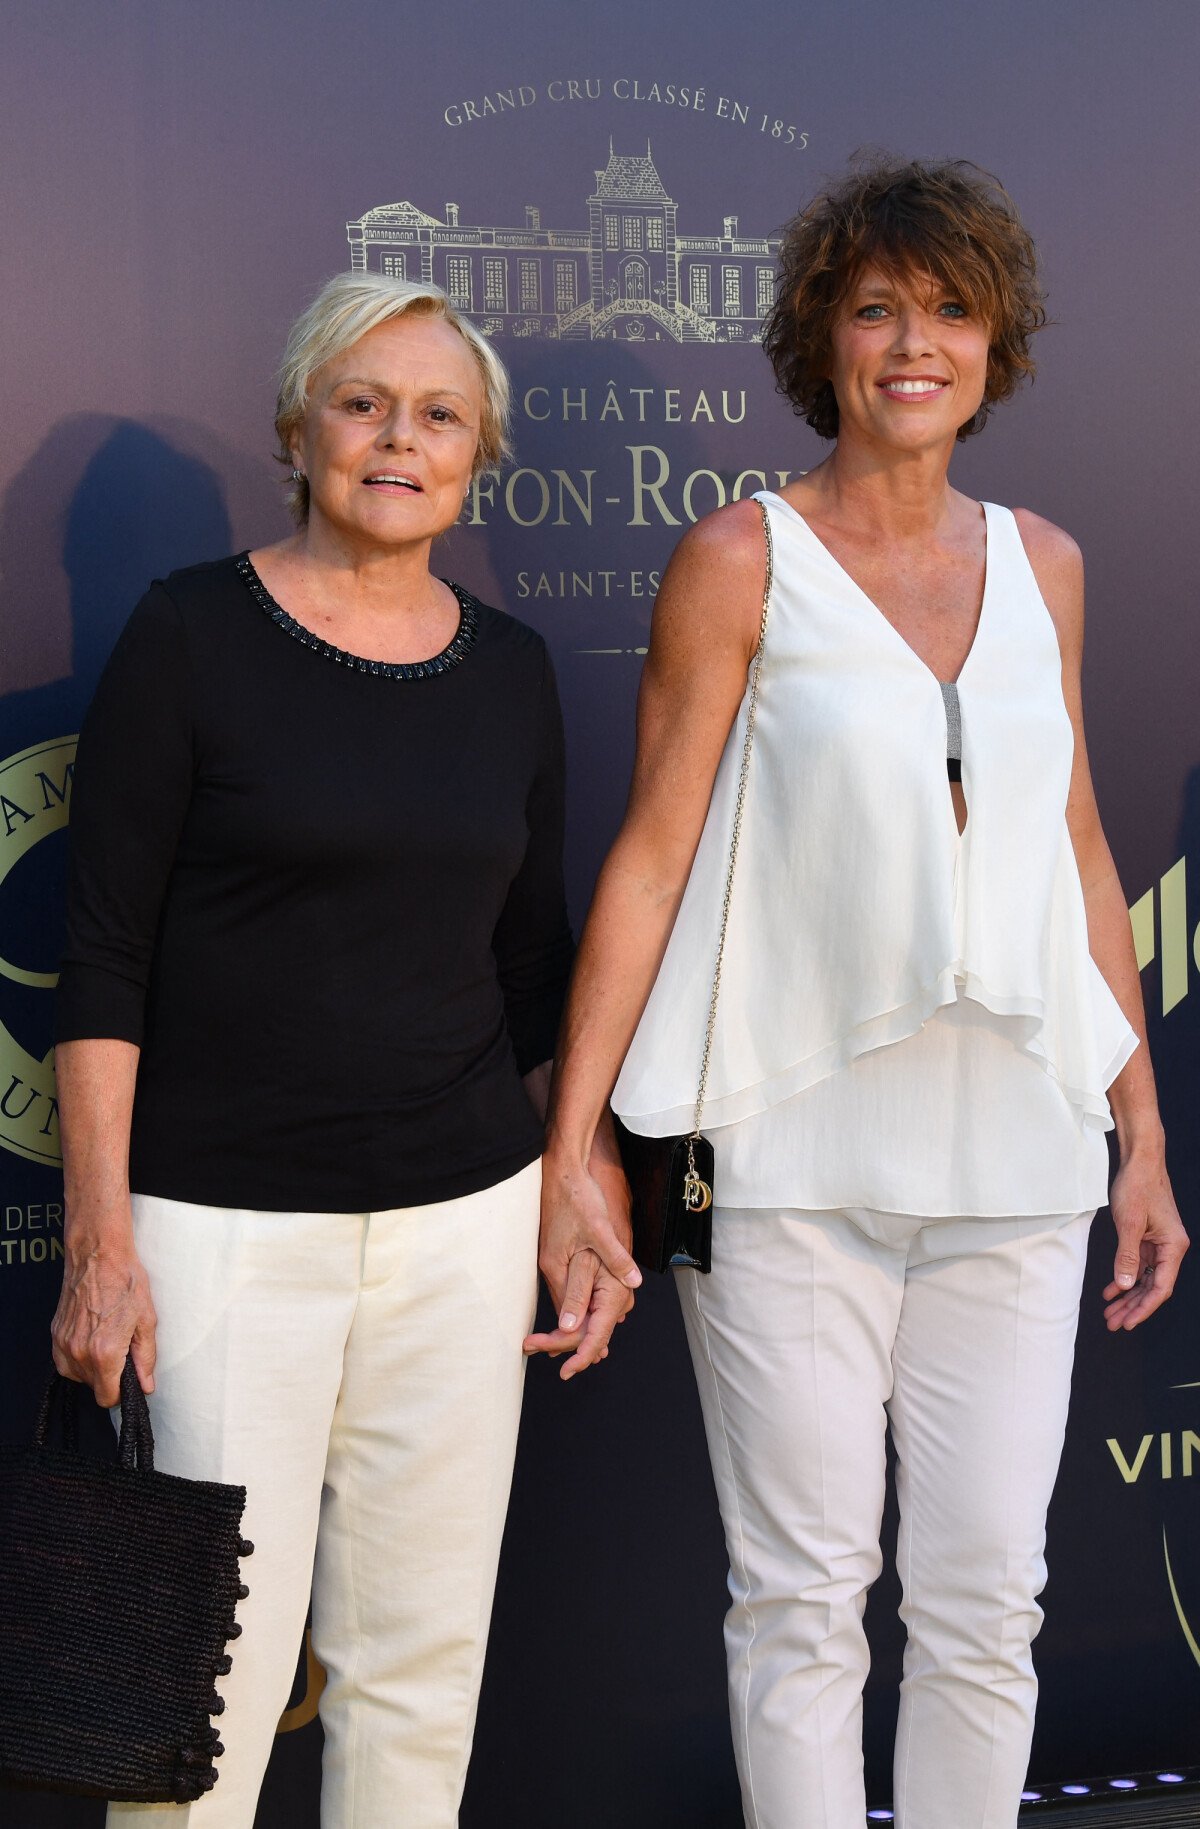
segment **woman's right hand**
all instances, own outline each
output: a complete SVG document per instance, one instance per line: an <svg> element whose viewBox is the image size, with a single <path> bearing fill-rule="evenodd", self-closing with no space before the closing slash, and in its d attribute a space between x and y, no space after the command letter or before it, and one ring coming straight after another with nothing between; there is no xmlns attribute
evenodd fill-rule
<svg viewBox="0 0 1200 1829"><path fill-rule="evenodd" d="M528 1356L543 1351L553 1357L569 1354L559 1376L565 1381L606 1356L613 1331L632 1308L641 1273L629 1252L628 1188L613 1148L611 1154L602 1147L594 1150L586 1168L548 1153L543 1162L542 1221L538 1263L555 1306L557 1325L550 1333L528 1335L523 1347Z"/></svg>
<svg viewBox="0 0 1200 1829"><path fill-rule="evenodd" d="M120 1376L130 1350L144 1392L153 1392L156 1351L156 1316L147 1275L134 1246L128 1209L101 1222L72 1226L67 1243L63 1285L51 1330L54 1366L64 1377L90 1385L99 1404L110 1409L120 1402Z"/></svg>
<svg viewBox="0 0 1200 1829"><path fill-rule="evenodd" d="M53 1360L60 1374L91 1386L99 1403L112 1409L118 1402L120 1376L130 1349L144 1392L154 1390L156 1317L146 1274L135 1249L128 1177L131 1119L140 1050L136 1045L114 1038L89 1038L59 1043L54 1052L63 1146L65 1207L63 1288L52 1326Z"/></svg>

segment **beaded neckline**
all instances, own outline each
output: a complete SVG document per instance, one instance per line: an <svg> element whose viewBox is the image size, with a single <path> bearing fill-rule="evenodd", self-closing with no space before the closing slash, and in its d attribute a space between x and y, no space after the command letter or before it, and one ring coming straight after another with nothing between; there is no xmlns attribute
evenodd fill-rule
<svg viewBox="0 0 1200 1829"><path fill-rule="evenodd" d="M446 673L461 663L475 644L478 632L477 603L469 593L452 581L446 580L460 607L459 628L450 643L435 657L415 663L374 661L342 650L299 623L272 597L259 577L247 552L235 559L236 570L255 601L277 626L294 639L326 658L353 671L391 679L414 680Z"/></svg>

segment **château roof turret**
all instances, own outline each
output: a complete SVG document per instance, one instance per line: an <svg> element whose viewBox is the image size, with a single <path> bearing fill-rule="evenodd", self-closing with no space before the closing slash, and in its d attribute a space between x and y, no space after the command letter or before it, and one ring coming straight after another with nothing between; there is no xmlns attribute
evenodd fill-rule
<svg viewBox="0 0 1200 1829"><path fill-rule="evenodd" d="M652 160L649 140L645 156L616 155L610 138L610 156L606 169L596 173L596 197L603 200L671 202Z"/></svg>

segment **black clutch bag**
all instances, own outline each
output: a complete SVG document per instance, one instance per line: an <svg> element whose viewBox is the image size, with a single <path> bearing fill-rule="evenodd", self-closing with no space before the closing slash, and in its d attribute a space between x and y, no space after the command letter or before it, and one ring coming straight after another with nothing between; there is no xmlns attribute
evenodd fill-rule
<svg viewBox="0 0 1200 1829"><path fill-rule="evenodd" d="M671 1267L687 1267L710 1273L714 1168L713 1145L701 1134L701 1128L742 819L746 795L773 577L773 542L768 510L760 501L766 546L766 575L758 643L750 670L746 723L719 930L692 1128L685 1136L653 1137L634 1132L616 1118L616 1132L623 1168L631 1190L632 1252L640 1266L662 1273Z"/></svg>
<svg viewBox="0 0 1200 1829"><path fill-rule="evenodd" d="M212 1788L218 1776L214 1760L223 1750L210 1718L224 1709L214 1683L232 1667L225 1643L240 1634L234 1607L248 1591L240 1582L239 1560L254 1548L239 1535L246 1488L184 1479L155 1471L148 1406L130 1357L121 1376L122 1421L117 1465L79 1456L75 1420L79 1386L55 1375L43 1401L32 1448L0 1448L0 1777L12 1784L134 1802L191 1802ZM63 1446L48 1445L54 1417L60 1424Z"/></svg>
<svg viewBox="0 0 1200 1829"><path fill-rule="evenodd" d="M640 1265L660 1273L673 1266L695 1268L707 1274L711 1269L711 1219L713 1168L713 1145L702 1136L674 1137L647 1137L629 1130L617 1118L616 1131L623 1166L631 1191L632 1250Z"/></svg>

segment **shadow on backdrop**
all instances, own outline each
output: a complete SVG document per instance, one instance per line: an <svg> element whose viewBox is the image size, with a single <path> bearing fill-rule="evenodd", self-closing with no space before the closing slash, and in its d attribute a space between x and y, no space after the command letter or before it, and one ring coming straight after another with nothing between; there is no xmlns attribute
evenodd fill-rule
<svg viewBox="0 0 1200 1829"><path fill-rule="evenodd" d="M0 760L29 746L76 732L117 635L151 578L184 563L227 552L231 536L221 483L210 466L176 448L146 425L82 414L59 423L14 480L0 509L0 624L7 690L0 700ZM9 955L41 974L55 972L61 950L66 834L60 831L30 850L0 886L0 916ZM52 1043L53 995L0 977L0 1018L30 1053L40 1060Z"/></svg>
<svg viewBox="0 0 1200 1829"><path fill-rule="evenodd" d="M179 446L209 440L202 428L172 425L169 435L143 423L83 413L59 422L12 482L0 507L0 630L5 658L0 706L7 752L76 728L115 639L150 580L180 566L227 554L232 538L222 482L212 465Z"/></svg>
<svg viewBox="0 0 1200 1829"><path fill-rule="evenodd" d="M32 745L75 732L116 637L151 576L195 557L226 550L231 535L217 473L144 426L97 415L78 415L57 425L9 487L0 510L0 624L8 690L0 701L0 760ZM61 953L66 834L61 830L30 849L0 885L0 920L8 955L36 973L54 973ZM59 1270L50 1262L1 1302L8 1389L18 1398L4 1431L19 1440L31 1425L40 1381L28 1369L48 1359L46 1332L57 1296ZM0 1020L25 1051L40 1061L52 1045L53 992L0 977ZM7 1199L43 1201L59 1189L46 1168L5 1158ZM108 1448L108 1420L96 1414L95 1443Z"/></svg>

